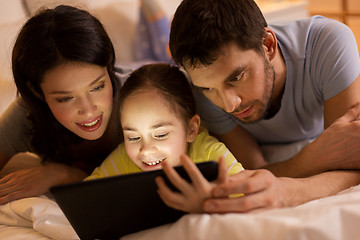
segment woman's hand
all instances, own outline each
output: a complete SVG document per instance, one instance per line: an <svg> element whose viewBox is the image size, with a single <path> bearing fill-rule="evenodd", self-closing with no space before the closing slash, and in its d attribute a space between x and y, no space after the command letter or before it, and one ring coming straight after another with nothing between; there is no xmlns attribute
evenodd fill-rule
<svg viewBox="0 0 360 240"><path fill-rule="evenodd" d="M174 168L167 164L166 161L162 163L163 170L171 183L180 191L178 192L172 191L160 176L156 178L156 183L158 187L158 192L161 198L168 206L182 211L194 213L199 213L203 212L203 206L204 200L211 197L211 192L214 186L215 186L219 183L225 182L227 178L227 168L223 159L219 159L219 172L217 180L213 182L208 182L192 160L186 155L182 155L180 159L183 166L191 179L191 183L188 182L177 173Z"/></svg>
<svg viewBox="0 0 360 240"><path fill-rule="evenodd" d="M60 184L68 183L73 182L80 181L85 178L87 174L81 170L57 163L46 163L46 164L39 166L21 170L11 173L7 175L0 179L0 204L4 204L9 202L15 200L23 198L37 196L43 194L49 191L50 187Z"/></svg>

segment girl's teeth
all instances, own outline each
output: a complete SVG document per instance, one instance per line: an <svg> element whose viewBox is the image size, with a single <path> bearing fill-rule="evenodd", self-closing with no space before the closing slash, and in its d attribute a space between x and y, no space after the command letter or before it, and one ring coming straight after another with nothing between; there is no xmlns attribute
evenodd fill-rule
<svg viewBox="0 0 360 240"><path fill-rule="evenodd" d="M153 166L158 164L164 160L163 158L162 160L160 160L152 162L144 162L145 164L149 166Z"/></svg>
<svg viewBox="0 0 360 240"><path fill-rule="evenodd" d="M94 126L97 122L98 124L99 119L96 120L90 123L82 124L83 126L90 127Z"/></svg>

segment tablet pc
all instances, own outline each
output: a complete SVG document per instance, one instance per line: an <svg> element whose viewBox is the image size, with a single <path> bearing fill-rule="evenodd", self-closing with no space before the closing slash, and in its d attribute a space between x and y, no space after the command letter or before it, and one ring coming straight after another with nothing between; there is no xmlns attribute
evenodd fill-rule
<svg viewBox="0 0 360 240"><path fill-rule="evenodd" d="M90 239L118 239L127 234L173 222L174 222L186 213L167 207L159 197L157 191L157 186L155 182L155 177L159 175L163 176L168 184L170 184L162 170L156 170L145 172L123 175L69 184L59 185L51 188L50 192L62 210L72 226L80 238L85 240ZM218 170L217 162L212 161L196 164L206 179L211 181L217 178ZM189 181L189 178L182 166L174 167L181 176Z"/></svg>

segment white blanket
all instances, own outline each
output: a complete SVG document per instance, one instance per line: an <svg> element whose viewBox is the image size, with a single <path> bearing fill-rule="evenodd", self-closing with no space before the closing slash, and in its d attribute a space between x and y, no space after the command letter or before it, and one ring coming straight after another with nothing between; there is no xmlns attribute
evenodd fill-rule
<svg viewBox="0 0 360 240"><path fill-rule="evenodd" d="M161 240L170 239L174 240L193 239L204 240L231 239L272 240L288 239L295 240L311 239L322 240L353 240L360 235L360 186L356 186L333 196L313 201L296 207L271 210L256 214L212 214L187 214L174 223L128 235L121 239L128 240ZM78 239L76 234L55 202L45 197L45 196L19 200L0 206L0 239Z"/></svg>

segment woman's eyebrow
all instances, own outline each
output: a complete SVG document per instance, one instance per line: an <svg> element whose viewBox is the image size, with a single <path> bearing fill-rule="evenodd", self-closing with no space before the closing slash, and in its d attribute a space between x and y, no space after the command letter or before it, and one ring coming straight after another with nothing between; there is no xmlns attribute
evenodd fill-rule
<svg viewBox="0 0 360 240"><path fill-rule="evenodd" d="M106 74L106 72L104 72L100 75L94 80L88 85L91 86L95 84L103 78ZM72 92L70 91L66 91L62 90L58 91L60 90L56 90L49 93L50 94L69 94Z"/></svg>
<svg viewBox="0 0 360 240"><path fill-rule="evenodd" d="M104 72L93 81L88 85L91 86L95 84L103 78L106 74L106 72Z"/></svg>

